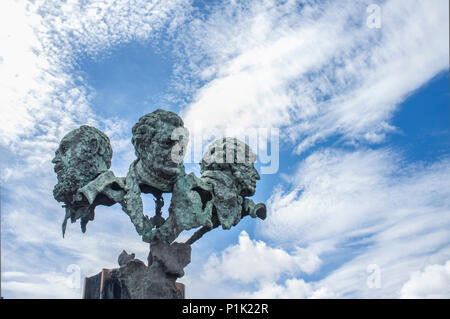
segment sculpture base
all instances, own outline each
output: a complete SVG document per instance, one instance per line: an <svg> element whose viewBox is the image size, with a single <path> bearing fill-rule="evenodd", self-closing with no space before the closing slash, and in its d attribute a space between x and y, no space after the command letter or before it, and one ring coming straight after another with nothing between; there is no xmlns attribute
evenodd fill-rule
<svg viewBox="0 0 450 319"><path fill-rule="evenodd" d="M86 278L83 293L83 299L185 299L185 289L183 284L175 281L184 275L184 267L190 263L191 248L189 244L179 243L166 244L159 242L155 242L150 245L150 252L148 258L148 266L143 262L134 258L134 254L128 254L124 250L119 257L119 262L120 268L112 269L104 269L98 274L94 276Z"/></svg>

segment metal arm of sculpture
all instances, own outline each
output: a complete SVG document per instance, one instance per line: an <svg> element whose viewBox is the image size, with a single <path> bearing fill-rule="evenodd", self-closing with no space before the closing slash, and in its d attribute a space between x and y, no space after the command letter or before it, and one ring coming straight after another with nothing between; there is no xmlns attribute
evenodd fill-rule
<svg viewBox="0 0 450 319"><path fill-rule="evenodd" d="M227 229L235 225L244 217L249 215L253 218L257 217L263 220L266 218L266 206L262 203L255 204L252 200L244 197L254 195L256 188L256 182L260 177L253 164L256 159L256 155L252 153L248 145L234 138L223 138L216 141L210 145L201 163L202 179L214 186L214 202L215 202L211 228L204 226L193 234L186 242L191 245L206 233L222 224L223 229ZM237 208L228 206L236 201L242 204Z"/></svg>
<svg viewBox="0 0 450 319"><path fill-rule="evenodd" d="M179 177L174 186L171 203L169 210L169 217L160 228L154 229L143 237L143 241L150 242L157 240L169 243L174 241L182 231L202 227L186 243L192 244L207 232L221 225L223 229L227 229L238 224L241 219L248 215L254 218L265 219L266 209L264 203L256 204L244 196L251 196L255 193L256 183L260 178L254 166L256 155L251 152L249 146L235 138L221 138L210 145L201 163L202 177L199 179L192 174Z"/></svg>
<svg viewBox="0 0 450 319"><path fill-rule="evenodd" d="M250 199L244 198L244 206L242 212L241 219L246 216L250 215L253 218L259 218L264 221L266 217L266 208L265 204L261 203L256 204ZM185 243L191 245L199 239L205 234L213 229L219 227L220 223L216 216L212 219L213 223L212 227L208 227L204 226L195 232Z"/></svg>

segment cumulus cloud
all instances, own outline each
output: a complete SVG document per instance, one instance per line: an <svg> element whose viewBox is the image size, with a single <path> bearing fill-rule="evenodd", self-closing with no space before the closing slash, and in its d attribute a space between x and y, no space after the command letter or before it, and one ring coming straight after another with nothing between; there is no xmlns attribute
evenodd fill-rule
<svg viewBox="0 0 450 319"><path fill-rule="evenodd" d="M314 153L304 161L291 181L291 189L286 190L279 188L268 202L269 212L267 220L260 225L260 233L270 239L275 239L281 242L292 242L302 246L308 243L309 249L320 257L325 265L328 259L323 255L334 256L339 255L343 258L335 270L320 282L340 296L379 297L395 297L398 290L406 280L405 276L423 265L431 257L440 260L448 255L448 229L450 225L449 211L450 167L448 159L429 165L405 165L401 160L401 155L383 149L349 152L328 150ZM381 270L381 289L371 289L367 285L367 266L375 263Z"/></svg>
<svg viewBox="0 0 450 319"><path fill-rule="evenodd" d="M364 237L376 231L389 225L395 228L391 235L407 232L402 226L395 226L395 222L408 216L413 221L412 217L429 217L434 222L435 213L447 220L444 215L449 206L449 160L445 159L429 166L419 165L405 166L401 159L401 155L387 149L349 152L329 149L309 156L301 163L295 175L291 180L291 189L285 190L279 188L269 200L269 215L267 221L261 225L261 231L268 237L290 240L294 238L300 243L342 240L359 236ZM378 228L374 228L373 224L379 224Z"/></svg>
<svg viewBox="0 0 450 319"><path fill-rule="evenodd" d="M448 261L443 265L428 265L423 271L419 271L412 273L409 280L402 286L400 293L400 298L413 299L423 299L427 298L436 299L450 299L450 261Z"/></svg>
<svg viewBox="0 0 450 319"><path fill-rule="evenodd" d="M286 246L308 246L308 254L321 263L314 262L313 273L318 274L314 281L305 282L302 278L305 274L300 272L283 283L278 282L282 273L293 275L292 269L299 269L308 265L308 259L295 259L295 253L288 254L280 248L270 248L261 241L250 240L247 235L241 235L238 245L227 247L220 257L215 256L209 259L206 269L210 278L226 278L244 282L257 281L257 286L252 290L244 290L243 297L256 298L309 298L314 296L328 298L396 298L400 289L408 279L409 274L432 261L438 263L448 259L450 252L448 248L450 169L448 158L430 165L405 164L400 154L387 149L356 151L352 152L329 149L313 153L300 164L296 173L290 179L290 188L279 187L268 201L268 218L258 226L257 233L267 240ZM260 255L267 255L269 271L257 266ZM375 287L368 282L374 275L379 276L379 287ZM334 263L332 272L319 268L330 263ZM413 288L403 288L402 291L411 291ZM265 280L256 281L257 275Z"/></svg>
<svg viewBox="0 0 450 319"><path fill-rule="evenodd" d="M238 244L227 248L219 256L215 255L210 257L207 263L204 267L206 280L223 280L230 279L246 283L258 281L272 281L276 280L283 274L293 274L301 272L308 273L314 272L320 265L320 259L308 250L300 247L296 247L294 252L290 254L281 248L274 248L267 246L265 242L261 241L252 240L246 232L242 231L240 235Z"/></svg>

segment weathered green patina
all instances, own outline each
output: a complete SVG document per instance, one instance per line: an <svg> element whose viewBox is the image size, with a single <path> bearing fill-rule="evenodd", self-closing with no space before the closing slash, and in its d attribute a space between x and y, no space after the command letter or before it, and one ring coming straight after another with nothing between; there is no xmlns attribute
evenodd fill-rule
<svg viewBox="0 0 450 319"><path fill-rule="evenodd" d="M207 232L221 225L223 229L229 229L238 224L243 217L248 216L255 218L266 219L266 206L262 203L256 204L246 197L254 195L256 188L256 182L260 177L254 166L256 156L245 143L235 138L223 138L215 141L210 145L201 162L201 177L185 173L183 159L189 135L182 120L177 114L162 110L157 110L140 118L132 130L132 143L135 149L136 159L131 164L126 177L117 177L109 169L111 165L112 151L109 139L104 133L93 127L85 125L68 133L62 140L53 160L58 181L54 189L54 196L57 201L64 202L66 212L62 228L64 236L68 219L73 223L80 218L82 231L86 231L86 224L94 219L96 206L103 205L110 206L118 202L132 222L143 241L152 244L150 256L158 256L159 263L152 265L150 258L148 267L141 262L127 263L118 270L111 271L111 275L128 287L128 295L134 298L159 296L163 298L172 298L175 294L175 278L183 275L182 268L190 261L189 257L183 257L182 262L175 262L174 256L185 254L190 257L190 246ZM144 214L141 194L152 193L155 198L155 215L150 218ZM172 193L168 219L162 218L163 193ZM173 243L183 231L199 228L183 245ZM170 270L173 264L182 265L180 270L174 275ZM139 269L133 266L142 263ZM147 282L139 287L138 282ZM170 288L157 290L162 286Z"/></svg>
<svg viewBox="0 0 450 319"><path fill-rule="evenodd" d="M68 218L73 222L81 218L81 230L85 232L87 223L94 218L94 210L97 205L105 205L109 206L115 203L119 198L125 194L122 190L123 183L122 179L116 178L112 172L107 170L111 167L112 151L109 139L102 131L90 126L84 125L70 132L62 139L53 159L54 169L57 175L58 182L55 186L53 192L55 199L60 202L64 202L66 211L62 229L64 235Z"/></svg>
<svg viewBox="0 0 450 319"><path fill-rule="evenodd" d="M236 225L245 216L265 218L265 204L257 204L245 197L255 194L256 182L260 177L254 166L256 155L250 150L249 146L235 138L224 138L217 140L210 145L200 164L202 176L198 178L192 173L186 175L182 161L189 134L180 117L174 113L162 110L157 110L140 118L132 130L132 141L137 159L131 163L127 177L117 177L110 170L112 151L108 137L98 129L85 125L68 133L62 140L53 160L59 183L54 188L54 199L65 203L66 213L63 225L63 234L68 218L73 222L79 219L84 233L87 222L94 219L95 206L119 203L144 241L149 243L156 240L168 243L172 243L182 231L202 227L201 234L221 225L224 230ZM156 209L155 216L150 218L144 214L141 193L152 193L155 197ZM161 194L172 192L172 196L167 221L161 215L161 209L164 204ZM188 243L193 243L198 233Z"/></svg>
<svg viewBox="0 0 450 319"><path fill-rule="evenodd" d="M265 207L263 203L257 206L249 199L244 196L252 196L255 192L256 182L260 177L253 164L256 159L256 155L252 153L249 147L244 143L235 138L224 138L216 141L210 145L201 163L201 179L197 178L194 174L180 175L174 186L171 203L169 210L169 217L161 227L154 228L143 236L144 241L150 242L156 239L169 243L176 239L182 231L202 227L202 234L221 225L223 229L229 229L237 224L245 216L265 218ZM195 236L187 240L191 244L196 240ZM259 212L258 216L255 211L255 207Z"/></svg>

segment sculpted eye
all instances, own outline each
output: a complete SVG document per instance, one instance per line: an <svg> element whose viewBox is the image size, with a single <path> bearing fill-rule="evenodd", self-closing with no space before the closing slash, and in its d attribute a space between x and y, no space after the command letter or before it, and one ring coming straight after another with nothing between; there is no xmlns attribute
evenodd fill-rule
<svg viewBox="0 0 450 319"><path fill-rule="evenodd" d="M168 139L164 141L164 145L168 146L172 146L173 145L175 141L170 139Z"/></svg>

